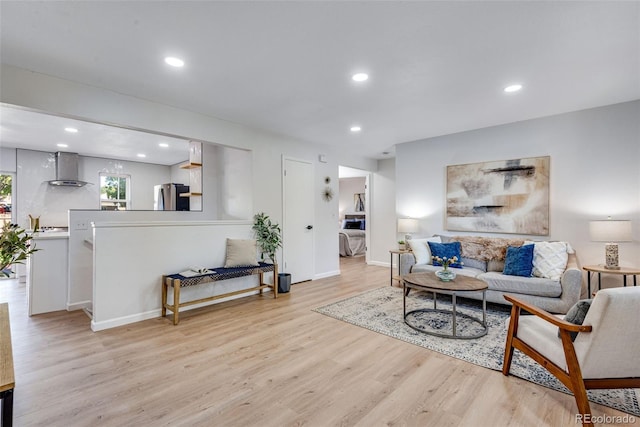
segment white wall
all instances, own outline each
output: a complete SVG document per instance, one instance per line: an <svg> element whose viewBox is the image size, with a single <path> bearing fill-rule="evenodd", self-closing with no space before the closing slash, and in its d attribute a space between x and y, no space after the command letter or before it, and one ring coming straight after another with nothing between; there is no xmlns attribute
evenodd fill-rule
<svg viewBox="0 0 640 427"><path fill-rule="evenodd" d="M443 230L445 203L446 165L542 156L551 156L550 191L550 240L566 240L574 246L582 265L604 263L604 243L589 240L588 221L611 216L615 219L632 219L634 242L620 243L620 263L640 267L640 101L619 104L510 124L402 144L396 146L397 176L397 215L421 218L421 234L430 235L434 233L465 234ZM611 282L621 279L608 277Z"/></svg>
<svg viewBox="0 0 640 427"><path fill-rule="evenodd" d="M369 230L370 238L369 263L375 265L390 266L390 257L389 250L397 248L396 227L396 159L386 159L378 161L378 168L377 172L373 173L370 184L370 200L369 208L371 217Z"/></svg>
<svg viewBox="0 0 640 427"><path fill-rule="evenodd" d="M0 147L0 172L9 172L16 173L16 149L11 149Z"/></svg>
<svg viewBox="0 0 640 427"><path fill-rule="evenodd" d="M354 207L354 194L361 193L365 193L365 189L366 177L351 177L349 178L339 178L339 219L342 220L345 214L351 214L356 213ZM362 214L365 212L356 212Z"/></svg>
<svg viewBox="0 0 640 427"><path fill-rule="evenodd" d="M182 271L188 266L221 267L225 260L226 238L247 239L251 233L251 221L183 222L134 222L99 222L94 225L93 236L95 247L94 253L93 310L92 329L96 331L160 316L161 312L161 276ZM190 287L181 288L181 302L257 286L258 276L250 276ZM274 295L268 292L263 297L271 301ZM271 280L270 274L265 274L265 280Z"/></svg>

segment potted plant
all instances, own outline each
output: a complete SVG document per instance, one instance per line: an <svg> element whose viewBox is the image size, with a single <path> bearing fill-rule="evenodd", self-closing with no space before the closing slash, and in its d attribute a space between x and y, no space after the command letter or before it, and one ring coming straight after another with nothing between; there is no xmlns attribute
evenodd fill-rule
<svg viewBox="0 0 640 427"><path fill-rule="evenodd" d="M403 240L399 240L398 242L398 246L399 250L405 250L406 248L406 242Z"/></svg>
<svg viewBox="0 0 640 427"><path fill-rule="evenodd" d="M262 212L254 215L254 223L252 227L256 238L257 244L261 251L263 261L265 256L275 264L277 263L275 254L278 248L282 247L281 229L279 225L271 220L268 215L267 215Z"/></svg>
<svg viewBox="0 0 640 427"><path fill-rule="evenodd" d="M0 276L8 277L11 272L10 266L14 264L22 264L30 254L38 250L35 245L31 246L31 236L27 234L25 230L19 227L17 224L5 223L2 228L2 233L0 237Z"/></svg>
<svg viewBox="0 0 640 427"><path fill-rule="evenodd" d="M280 226L272 221L266 213L260 212L254 216L254 222L252 229L255 235L257 244L261 251L263 261L265 256L270 259L273 264L277 264L276 253L277 249L282 247L282 239ZM278 276L278 293L284 293L289 292L291 280L291 275L286 273L280 273Z"/></svg>

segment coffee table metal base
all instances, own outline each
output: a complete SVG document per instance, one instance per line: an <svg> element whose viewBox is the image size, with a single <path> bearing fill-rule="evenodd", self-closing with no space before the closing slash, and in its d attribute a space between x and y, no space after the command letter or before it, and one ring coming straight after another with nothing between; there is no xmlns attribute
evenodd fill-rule
<svg viewBox="0 0 640 427"><path fill-rule="evenodd" d="M406 312L406 290L403 297L404 315L404 321L408 326L417 331L423 333L444 338L463 339L477 339L487 334L488 330L486 319L486 292L482 291L483 295L482 310L482 321L472 316L456 311L456 296L455 292L451 292L452 300L452 310L437 309L437 293L433 291L434 309L428 308L418 309ZM426 313L435 313L450 314L452 317L452 334L439 333L422 329L410 323L408 319L411 315L419 312ZM457 334L457 317L463 317L479 324L483 328L479 333L471 335L461 335Z"/></svg>

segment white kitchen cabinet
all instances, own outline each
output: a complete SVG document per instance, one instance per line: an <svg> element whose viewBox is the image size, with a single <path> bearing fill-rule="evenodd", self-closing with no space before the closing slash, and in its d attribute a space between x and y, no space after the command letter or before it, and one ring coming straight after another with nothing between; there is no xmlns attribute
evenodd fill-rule
<svg viewBox="0 0 640 427"><path fill-rule="evenodd" d="M48 233L38 233L32 237L38 251L30 255L27 261L27 298L29 315L39 314L67 309L68 279L68 232L52 232Z"/></svg>

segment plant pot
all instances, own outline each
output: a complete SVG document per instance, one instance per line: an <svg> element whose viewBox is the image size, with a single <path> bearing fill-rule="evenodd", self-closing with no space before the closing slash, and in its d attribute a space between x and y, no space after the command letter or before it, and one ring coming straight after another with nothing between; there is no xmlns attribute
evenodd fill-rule
<svg viewBox="0 0 640 427"><path fill-rule="evenodd" d="M287 273L279 273L278 276L278 293L287 293L290 291L291 281L291 274Z"/></svg>

